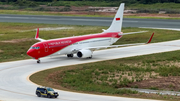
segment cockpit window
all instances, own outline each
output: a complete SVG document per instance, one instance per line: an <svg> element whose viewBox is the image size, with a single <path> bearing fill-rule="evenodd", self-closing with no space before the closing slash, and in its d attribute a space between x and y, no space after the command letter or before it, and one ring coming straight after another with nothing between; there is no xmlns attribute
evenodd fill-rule
<svg viewBox="0 0 180 101"><path fill-rule="evenodd" d="M40 49L40 47L30 47L30 49Z"/></svg>

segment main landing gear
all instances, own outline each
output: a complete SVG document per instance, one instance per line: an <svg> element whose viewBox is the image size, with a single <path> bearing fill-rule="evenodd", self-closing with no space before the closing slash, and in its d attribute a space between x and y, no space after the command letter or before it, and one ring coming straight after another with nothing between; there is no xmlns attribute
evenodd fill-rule
<svg viewBox="0 0 180 101"><path fill-rule="evenodd" d="M37 63L40 63L40 60L38 58Z"/></svg>
<svg viewBox="0 0 180 101"><path fill-rule="evenodd" d="M73 57L73 54L67 54L67 57Z"/></svg>
<svg viewBox="0 0 180 101"><path fill-rule="evenodd" d="M92 54L90 57L87 58L90 59L92 58Z"/></svg>

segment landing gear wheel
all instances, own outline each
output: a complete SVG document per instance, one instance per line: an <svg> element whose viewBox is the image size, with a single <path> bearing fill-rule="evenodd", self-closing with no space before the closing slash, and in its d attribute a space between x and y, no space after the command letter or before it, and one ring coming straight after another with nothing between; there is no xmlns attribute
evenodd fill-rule
<svg viewBox="0 0 180 101"><path fill-rule="evenodd" d="M92 58L92 54L90 57L87 58L91 59Z"/></svg>
<svg viewBox="0 0 180 101"><path fill-rule="evenodd" d="M40 60L37 60L37 63L40 63Z"/></svg>
<svg viewBox="0 0 180 101"><path fill-rule="evenodd" d="M67 57L73 57L73 54L67 54Z"/></svg>

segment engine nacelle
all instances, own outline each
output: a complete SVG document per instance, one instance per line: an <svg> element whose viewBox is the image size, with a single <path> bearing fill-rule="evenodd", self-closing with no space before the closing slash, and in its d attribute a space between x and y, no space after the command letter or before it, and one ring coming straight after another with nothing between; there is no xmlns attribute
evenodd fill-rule
<svg viewBox="0 0 180 101"><path fill-rule="evenodd" d="M80 58L85 58L92 57L92 51L90 50L80 50L77 52L77 56Z"/></svg>

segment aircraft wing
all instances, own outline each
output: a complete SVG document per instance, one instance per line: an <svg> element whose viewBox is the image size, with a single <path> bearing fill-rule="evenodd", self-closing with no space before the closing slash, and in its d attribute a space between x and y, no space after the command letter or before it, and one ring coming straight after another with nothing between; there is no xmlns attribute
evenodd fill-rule
<svg viewBox="0 0 180 101"><path fill-rule="evenodd" d="M143 45L150 43L154 35L154 33L153 33L150 38L146 43L141 43L129 44L115 45L105 46L91 47L84 48L84 49L88 49L92 51L99 50L99 49L112 48L122 47L126 46L130 46Z"/></svg>

